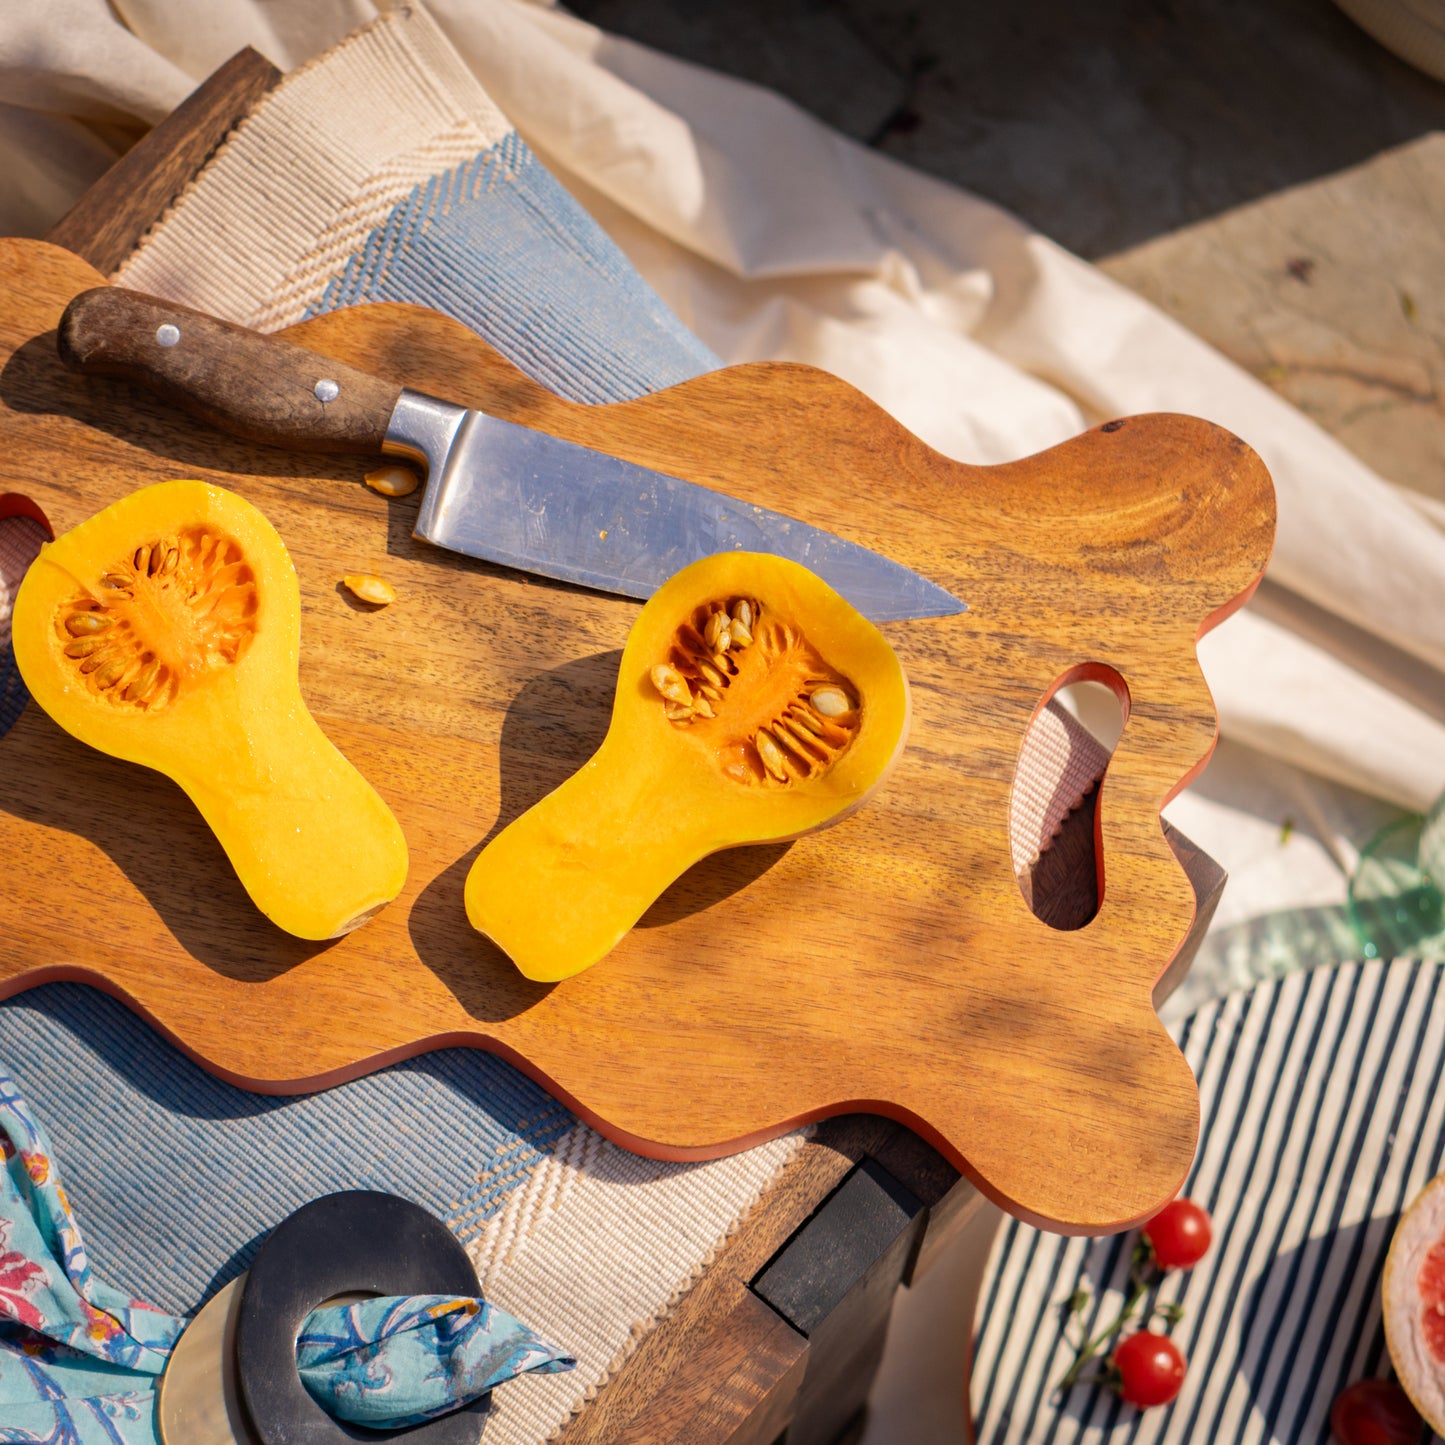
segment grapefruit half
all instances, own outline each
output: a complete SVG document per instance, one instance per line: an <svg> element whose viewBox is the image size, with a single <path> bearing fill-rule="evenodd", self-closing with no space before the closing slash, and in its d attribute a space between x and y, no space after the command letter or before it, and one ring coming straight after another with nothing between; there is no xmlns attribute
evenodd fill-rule
<svg viewBox="0 0 1445 1445"><path fill-rule="evenodd" d="M1407 1209L1395 1232L1386 1261L1382 1287L1382 1306L1387 1346L1400 1383L1425 1420L1437 1434L1445 1434L1445 1173L1430 1181Z"/></svg>

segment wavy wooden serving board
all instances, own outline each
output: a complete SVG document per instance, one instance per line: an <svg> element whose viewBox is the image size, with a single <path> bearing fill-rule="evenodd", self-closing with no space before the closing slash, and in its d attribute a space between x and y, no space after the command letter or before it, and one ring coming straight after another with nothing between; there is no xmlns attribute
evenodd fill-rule
<svg viewBox="0 0 1445 1445"><path fill-rule="evenodd" d="M70 253L36 242L0 244L0 489L28 493L62 531L137 486L181 476L211 479L261 506L289 546L302 582L302 689L321 724L395 809L412 849L408 887L380 917L335 944L302 944L255 911L190 803L167 779L87 750L32 706L0 744L0 995L55 978L83 979L115 992L222 1077L277 1093L321 1087L429 1048L468 1043L509 1057L620 1144L660 1157L711 1157L822 1115L863 1108L903 1119L1013 1212L1067 1230L1107 1231L1137 1221L1172 1195L1190 1164L1198 1126L1195 1081L1150 1006L1151 987L1190 929L1194 896L1160 829L1159 809L1204 763L1216 729L1194 642L1256 585L1273 537L1273 490L1260 460L1236 437L1187 416L1136 416L1009 466L967 467L938 456L846 384L807 367L733 367L629 404L585 407L549 395L455 322L394 304L340 312L291 328L293 340L377 373L786 511L893 555L969 601L965 615L886 626L914 684L912 741L889 783L865 809L833 830L784 846L716 854L682 878L603 964L555 986L531 984L466 924L462 881L481 844L585 761L606 731L618 654L639 604L503 571L412 541L417 495L390 503L361 484L365 466L245 445L206 430L123 383L72 376L55 359L53 328L70 296L102 279ZM1101 793L1104 902L1091 925L1060 933L1033 917L1011 870L1008 823L1014 762L1032 715L1063 680L1113 669L1128 685L1128 720ZM384 612L358 610L338 583L351 570L383 573L400 595Z"/></svg>

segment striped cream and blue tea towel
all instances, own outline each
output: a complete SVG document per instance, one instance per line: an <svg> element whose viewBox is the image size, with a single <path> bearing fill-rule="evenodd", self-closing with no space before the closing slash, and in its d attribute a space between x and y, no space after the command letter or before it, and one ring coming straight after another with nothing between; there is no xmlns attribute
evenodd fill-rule
<svg viewBox="0 0 1445 1445"><path fill-rule="evenodd" d="M997 1244L981 1299L972 1401L980 1445L1331 1445L1329 1414L1333 1398L1352 1380L1389 1374L1378 1293L1384 1261L1398 1218L1420 1188L1445 1165L1445 971L1439 963L1399 960L1303 970L1209 1003L1172 1027L1200 1083L1202 1113L1201 1148L1183 1192L1212 1212L1215 1239L1207 1256L1189 1272L1170 1275L1158 1298L1184 1306L1184 1317L1168 1331L1189 1362L1183 1389L1173 1405L1140 1412L1099 1387L1080 1385L1062 1395L1055 1387L1073 1357L1062 1331L1064 1303L1083 1285L1091 1296L1081 1321L1090 1335L1115 1317L1128 1288L1132 1236L1065 1240L1010 1221Z"/></svg>

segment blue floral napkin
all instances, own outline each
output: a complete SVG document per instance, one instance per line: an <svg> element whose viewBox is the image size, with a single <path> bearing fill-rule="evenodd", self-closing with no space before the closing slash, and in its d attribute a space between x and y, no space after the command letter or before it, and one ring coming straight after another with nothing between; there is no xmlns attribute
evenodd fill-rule
<svg viewBox="0 0 1445 1445"><path fill-rule="evenodd" d="M7 1074L0 1070L0 1364L0 1442L63 1442L67 1445L156 1445L155 1386L187 1321L135 1299L94 1277L46 1135ZM298 1363L304 1384L320 1405L343 1420L378 1428L417 1424L474 1399L504 1381L527 1371L555 1372L573 1368L574 1358L542 1341L517 1319L479 1299L445 1295L376 1299L313 1311L298 1341Z"/></svg>

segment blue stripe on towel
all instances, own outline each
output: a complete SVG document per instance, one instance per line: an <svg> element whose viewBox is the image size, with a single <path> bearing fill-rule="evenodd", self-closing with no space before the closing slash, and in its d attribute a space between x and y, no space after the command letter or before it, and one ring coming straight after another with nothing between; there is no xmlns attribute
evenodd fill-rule
<svg viewBox="0 0 1445 1445"><path fill-rule="evenodd" d="M344 266L309 315L364 302L397 301L429 305L467 324L531 377L571 400L600 403L637 397L718 367L719 360L684 328L591 219L514 134L448 172L417 186Z"/></svg>
<svg viewBox="0 0 1445 1445"><path fill-rule="evenodd" d="M0 1009L0 1058L51 1136L97 1272L172 1312L186 1313L246 1266L260 1238L298 1205L336 1189L375 1188L403 1194L448 1221L464 1240L474 1235L574 1121L569 1112L514 1068L485 1053L454 1049L438 1051L324 1092L296 1097L260 1096L226 1084L197 1067L123 1006L99 991L76 984L47 984L18 996Z"/></svg>
<svg viewBox="0 0 1445 1445"><path fill-rule="evenodd" d="M1131 1239L1060 1239L1011 1221L1001 1232L985 1283L972 1385L979 1445L1158 1445L1202 1441L1328 1445L1331 1400L1352 1379L1388 1372L1378 1294L1383 1261L1399 1214L1440 1167L1445 1148L1445 1009L1440 1008L1442 966L1401 960L1304 971L1216 1001L1175 1026L1176 1036L1200 1082L1202 1112L1201 1145L1185 1193L1211 1208L1215 1245L1196 1269L1169 1277L1159 1298L1182 1303L1186 1317L1169 1332L1190 1362L1184 1387L1173 1407L1138 1412L1096 1387L1079 1386L1061 1400L1054 1387L1072 1357L1060 1334L1061 1304L1084 1281L1097 1296L1087 1322L1098 1328L1115 1315L1127 1284Z"/></svg>

